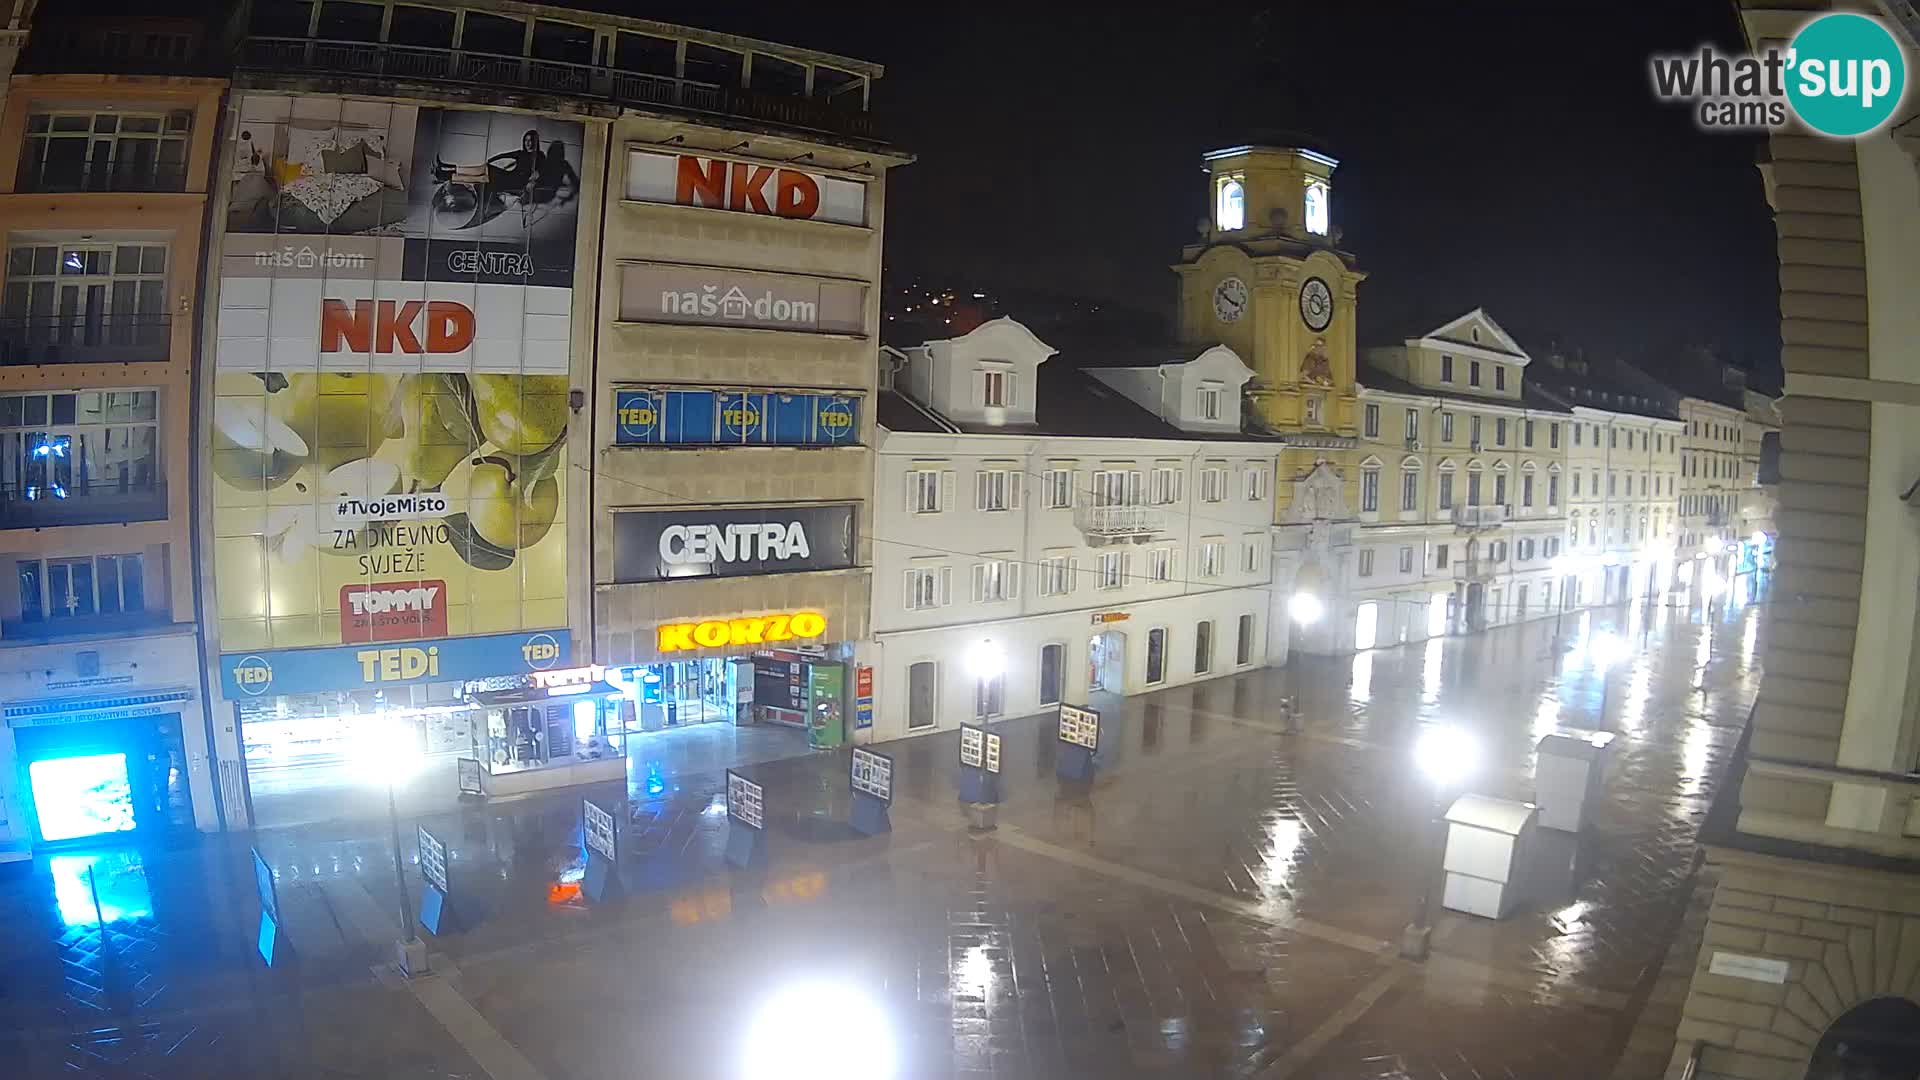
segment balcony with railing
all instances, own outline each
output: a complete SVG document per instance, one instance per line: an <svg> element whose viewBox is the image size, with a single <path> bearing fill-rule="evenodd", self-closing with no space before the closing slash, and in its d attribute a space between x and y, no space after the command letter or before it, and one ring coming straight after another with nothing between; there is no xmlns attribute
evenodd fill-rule
<svg viewBox="0 0 1920 1080"><path fill-rule="evenodd" d="M1148 505L1078 506L1075 511L1075 525L1092 545L1132 542L1143 543L1165 532L1167 515L1164 507Z"/></svg>
<svg viewBox="0 0 1920 1080"><path fill-rule="evenodd" d="M1506 522L1508 517L1507 508L1503 505L1458 505L1453 508L1452 513L1453 524L1458 528L1469 529L1482 529L1498 527Z"/></svg>
<svg viewBox="0 0 1920 1080"><path fill-rule="evenodd" d="M160 363L169 360L171 340L170 317L164 314L0 318L0 366L26 366L77 363Z"/></svg>
<svg viewBox="0 0 1920 1080"><path fill-rule="evenodd" d="M164 482L132 483L128 482L93 484L76 481L73 485L0 483L0 530L54 528L79 525L129 523L162 520L168 516L167 492Z"/></svg>
<svg viewBox="0 0 1920 1080"><path fill-rule="evenodd" d="M427 47L386 42L342 41L294 37L250 36L240 41L236 67L272 76L299 75L460 84L477 87L553 94L642 108L657 108L749 119L784 127L872 139L878 137L870 115L857 105L859 95L846 94L834 99L772 93L763 90L610 67L443 47Z"/></svg>

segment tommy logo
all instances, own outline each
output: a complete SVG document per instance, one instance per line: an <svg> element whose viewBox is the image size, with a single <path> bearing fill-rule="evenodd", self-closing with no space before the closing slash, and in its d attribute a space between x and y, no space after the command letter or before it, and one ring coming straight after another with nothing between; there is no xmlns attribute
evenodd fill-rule
<svg viewBox="0 0 1920 1080"><path fill-rule="evenodd" d="M341 638L343 642L389 641L445 636L448 632L448 615L444 601L445 583L439 580L372 585L348 584L340 589Z"/></svg>

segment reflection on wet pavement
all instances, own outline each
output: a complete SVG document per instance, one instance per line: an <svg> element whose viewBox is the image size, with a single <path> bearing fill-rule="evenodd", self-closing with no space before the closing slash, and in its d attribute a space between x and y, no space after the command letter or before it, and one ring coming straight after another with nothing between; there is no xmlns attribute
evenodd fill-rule
<svg viewBox="0 0 1920 1080"><path fill-rule="evenodd" d="M1550 621L1234 676L1106 705L1097 780L1077 789L1055 779L1052 718L1002 721L1006 762L998 832L970 836L956 802L955 732L890 745L897 785L892 834L866 838L851 831L844 752L755 764L743 770L766 787L769 862L745 871L727 865L723 772L708 758L651 754L627 783L406 817L409 891L420 888L411 831L415 819L446 840L457 933L431 942L443 983L480 1018L484 1039L396 979L369 973L390 959L398 908L385 822L314 823L153 852L62 855L0 880L0 911L16 929L1 943L0 1052L18 1048L26 1073L176 1076L229 1075L483 1076L490 1038L504 1038L541 1077L737 1074L757 1009L797 984L873 1006L900 1076L1588 1077L1607 1074L1678 919L1692 873L1695 835L1756 689L1761 606L1739 582L1707 609L1640 604L1568 615L1557 650ZM1499 923L1441 911L1427 964L1398 961L1393 945L1435 860L1430 791L1409 757L1416 734L1433 722L1469 731L1480 749L1471 791L1530 799L1535 742L1556 727L1612 727L1618 752L1585 834L1541 833L1517 875L1520 909ZM596 905L582 897L581 796L618 808L619 899ZM273 864L294 964L267 972L250 950L256 907L245 859L250 838ZM1296 695L1305 730L1287 735L1277 703ZM1600 634L1616 634L1624 654L1607 666Z"/></svg>

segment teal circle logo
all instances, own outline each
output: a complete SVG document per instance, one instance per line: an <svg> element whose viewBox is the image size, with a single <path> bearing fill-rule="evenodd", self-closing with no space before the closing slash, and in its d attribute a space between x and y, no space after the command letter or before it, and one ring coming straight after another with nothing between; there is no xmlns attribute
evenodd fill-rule
<svg viewBox="0 0 1920 1080"><path fill-rule="evenodd" d="M1872 132L1888 120L1903 99L1907 77L1905 56L1892 34L1876 20L1849 12L1825 15L1804 25L1790 45L1786 90L1789 103L1803 122L1821 134L1850 138Z"/></svg>
<svg viewBox="0 0 1920 1080"><path fill-rule="evenodd" d="M241 658L235 662L233 670L233 679L237 687L248 696L258 696L264 694L271 688L273 675L270 663L264 658L256 654L251 654Z"/></svg>

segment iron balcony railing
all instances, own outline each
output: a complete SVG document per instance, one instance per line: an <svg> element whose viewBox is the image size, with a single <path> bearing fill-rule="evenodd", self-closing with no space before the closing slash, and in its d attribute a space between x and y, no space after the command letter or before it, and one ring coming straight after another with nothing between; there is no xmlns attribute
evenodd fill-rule
<svg viewBox="0 0 1920 1080"><path fill-rule="evenodd" d="M1144 505L1111 505L1107 506L1082 506L1075 509L1076 527L1089 538L1122 538L1151 536L1165 531L1166 513L1164 507Z"/></svg>
<svg viewBox="0 0 1920 1080"><path fill-rule="evenodd" d="M80 525L125 523L163 520L168 516L167 493L164 482L80 484L69 486L57 484L17 486L10 482L0 486L0 529L48 528Z"/></svg>
<svg viewBox="0 0 1920 1080"><path fill-rule="evenodd" d="M170 317L164 314L133 315L93 316L82 315L0 319L0 366L26 366L69 363L144 363L168 361L171 341Z"/></svg>
<svg viewBox="0 0 1920 1080"><path fill-rule="evenodd" d="M378 43L256 36L241 41L238 68L277 74L308 74L468 84L604 100L639 107L659 107L753 119L787 127L877 139L871 117L867 112L836 107L818 100L604 67L452 49Z"/></svg>
<svg viewBox="0 0 1920 1080"><path fill-rule="evenodd" d="M49 162L41 165L36 175L30 164L24 165L15 190L25 193L115 192L180 192L185 189L186 167L183 163L137 162L118 162L83 160L69 163Z"/></svg>
<svg viewBox="0 0 1920 1080"><path fill-rule="evenodd" d="M1453 522L1457 527L1472 528L1489 528L1499 526L1507 520L1507 511L1505 505L1466 505L1454 507L1452 513Z"/></svg>

